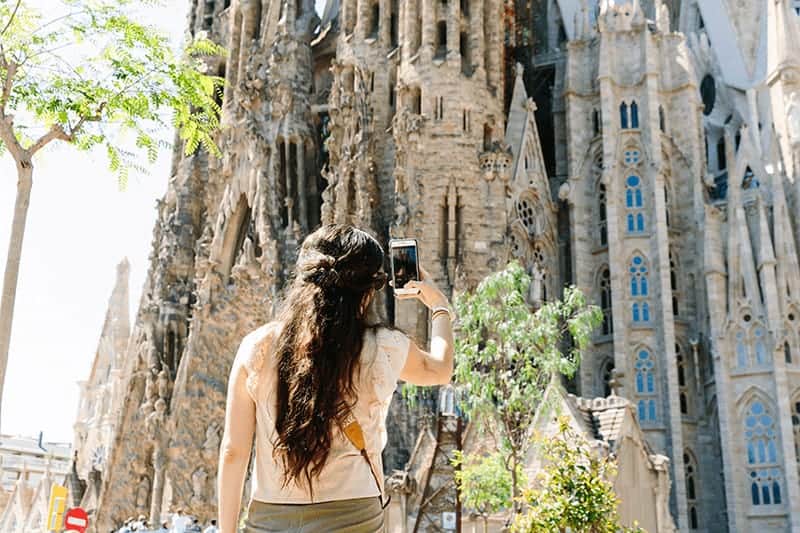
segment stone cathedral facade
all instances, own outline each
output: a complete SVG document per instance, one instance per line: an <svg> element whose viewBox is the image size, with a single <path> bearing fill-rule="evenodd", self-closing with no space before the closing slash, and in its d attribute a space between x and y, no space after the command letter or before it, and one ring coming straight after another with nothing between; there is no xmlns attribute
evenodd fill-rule
<svg viewBox="0 0 800 533"><path fill-rule="evenodd" d="M329 0L319 15L311 0L192 0L188 33L204 32L228 48L228 57L209 62L209 70L224 77L222 160L201 153L185 158L177 145L166 195L159 202L148 276L123 355L116 359L113 406L100 450L79 449L72 478L96 516L97 532L143 510L153 521L180 506L204 520L215 514L215 477L229 367L242 336L271 318L302 238L322 222L347 222L371 229L384 243L392 236L418 238L424 263L439 285L453 292L466 290L514 257L532 273L531 303L557 298L564 284L576 284L603 310L604 318L570 388L584 397L609 396L612 376L619 395L629 399L651 450L670 457L670 511L680 531L800 531L800 232L800 33L797 0ZM419 412L396 400L390 414L387 468L404 468L417 437ZM384 318L426 342L428 317L417 303L396 304L387 294L380 310Z"/></svg>

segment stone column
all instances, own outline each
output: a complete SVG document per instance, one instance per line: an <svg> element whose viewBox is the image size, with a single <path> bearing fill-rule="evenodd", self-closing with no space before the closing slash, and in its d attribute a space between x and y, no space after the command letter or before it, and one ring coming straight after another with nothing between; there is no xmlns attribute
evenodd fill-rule
<svg viewBox="0 0 800 533"><path fill-rule="evenodd" d="M297 163L297 187L298 209L298 218L304 233L308 231L308 207L307 203L308 193L306 184L305 165L305 141L301 138L298 143L296 151Z"/></svg>
<svg viewBox="0 0 800 533"><path fill-rule="evenodd" d="M285 162L284 169L285 175L282 177L285 181L285 186L286 194L284 200L287 211L287 227L291 229L294 216L293 211L293 185L291 178L291 145L293 141L287 137L284 143L284 152Z"/></svg>
<svg viewBox="0 0 800 533"><path fill-rule="evenodd" d="M446 13L447 33L447 59L455 61L459 59L460 55L460 20L461 14L460 5L460 1L453 0L448 3L450 7L449 13Z"/></svg>
<svg viewBox="0 0 800 533"><path fill-rule="evenodd" d="M229 38L228 47L230 62L227 69L228 75L228 79L225 85L223 99L224 106L230 105L232 101L233 92L238 82L240 52L242 23L241 13L235 10L231 10L232 26L231 33ZM230 113L223 113L223 117L230 117Z"/></svg>
<svg viewBox="0 0 800 533"><path fill-rule="evenodd" d="M484 61L485 34L484 33L484 0L467 0L473 3L470 12L470 19L471 23L470 30L473 35L474 44L472 54L472 62L473 68L477 71L485 68Z"/></svg>
<svg viewBox="0 0 800 533"><path fill-rule="evenodd" d="M347 34L349 29L353 27L355 19L355 4L354 0L343 0L341 3L341 26L343 33Z"/></svg>
<svg viewBox="0 0 800 533"><path fill-rule="evenodd" d="M422 6L422 47L433 56L436 34L436 26L434 2L439 0L421 0Z"/></svg>
<svg viewBox="0 0 800 533"><path fill-rule="evenodd" d="M165 457L163 452L161 443L157 443L153 453L153 459L154 471L151 498L150 516L149 521L152 524L160 524L161 505L163 496L164 479L165 471Z"/></svg>
<svg viewBox="0 0 800 533"><path fill-rule="evenodd" d="M368 22L371 18L370 16L371 2L370 0L357 0L355 32L358 39L362 40L366 39L369 31Z"/></svg>
<svg viewBox="0 0 800 533"><path fill-rule="evenodd" d="M489 5L488 15L485 21L487 32L485 45L488 52L486 68L487 72L487 80L490 86L499 89L501 81L501 59L502 47L500 43L502 42L502 4L497 0L484 0Z"/></svg>
<svg viewBox="0 0 800 533"><path fill-rule="evenodd" d="M379 0L379 10L380 18L379 22L378 41L382 47L389 48L391 45L391 0Z"/></svg>

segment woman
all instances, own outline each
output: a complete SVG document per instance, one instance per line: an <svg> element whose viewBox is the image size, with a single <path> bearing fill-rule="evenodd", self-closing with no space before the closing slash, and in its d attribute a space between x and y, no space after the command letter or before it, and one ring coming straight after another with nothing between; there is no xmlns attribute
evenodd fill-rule
<svg viewBox="0 0 800 533"><path fill-rule="evenodd" d="M449 383L453 369L453 335L447 299L427 278L405 285L419 291L403 298L416 298L432 310L431 353L421 350L402 333L368 323L367 311L377 291L385 285L384 254L380 244L366 232L347 226L327 224L306 238L300 250L294 278L277 319L244 337L234 361L229 382L225 426L219 466L219 521L222 533L236 532L242 492L254 435L256 448L250 504L245 529L247 533L280 531L372 533L383 529L383 472L381 453L386 443L385 419L398 378L421 386Z"/></svg>

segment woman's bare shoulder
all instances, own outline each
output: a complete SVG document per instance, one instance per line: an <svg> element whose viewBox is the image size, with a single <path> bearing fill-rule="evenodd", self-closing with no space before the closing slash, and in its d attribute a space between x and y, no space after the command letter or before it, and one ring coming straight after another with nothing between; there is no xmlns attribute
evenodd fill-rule
<svg viewBox="0 0 800 533"><path fill-rule="evenodd" d="M258 369L262 366L265 352L269 350L280 328L279 322L273 321L264 324L256 329L246 334L240 344L236 358L241 365L249 369Z"/></svg>

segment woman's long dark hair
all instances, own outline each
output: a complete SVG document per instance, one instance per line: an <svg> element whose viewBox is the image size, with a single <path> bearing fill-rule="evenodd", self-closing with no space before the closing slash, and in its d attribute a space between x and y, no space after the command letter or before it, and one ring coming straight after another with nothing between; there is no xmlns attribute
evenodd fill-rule
<svg viewBox="0 0 800 533"><path fill-rule="evenodd" d="M287 293L279 318L282 328L275 345L278 367L277 408L275 454L284 466L284 486L293 480L307 486L313 495L312 479L318 477L329 455L334 427L340 424L351 409L354 398L354 381L366 327L364 305L370 292L385 285L386 275L383 271L384 253L380 244L366 232L344 225L326 225L309 235L301 246L294 279Z"/></svg>

